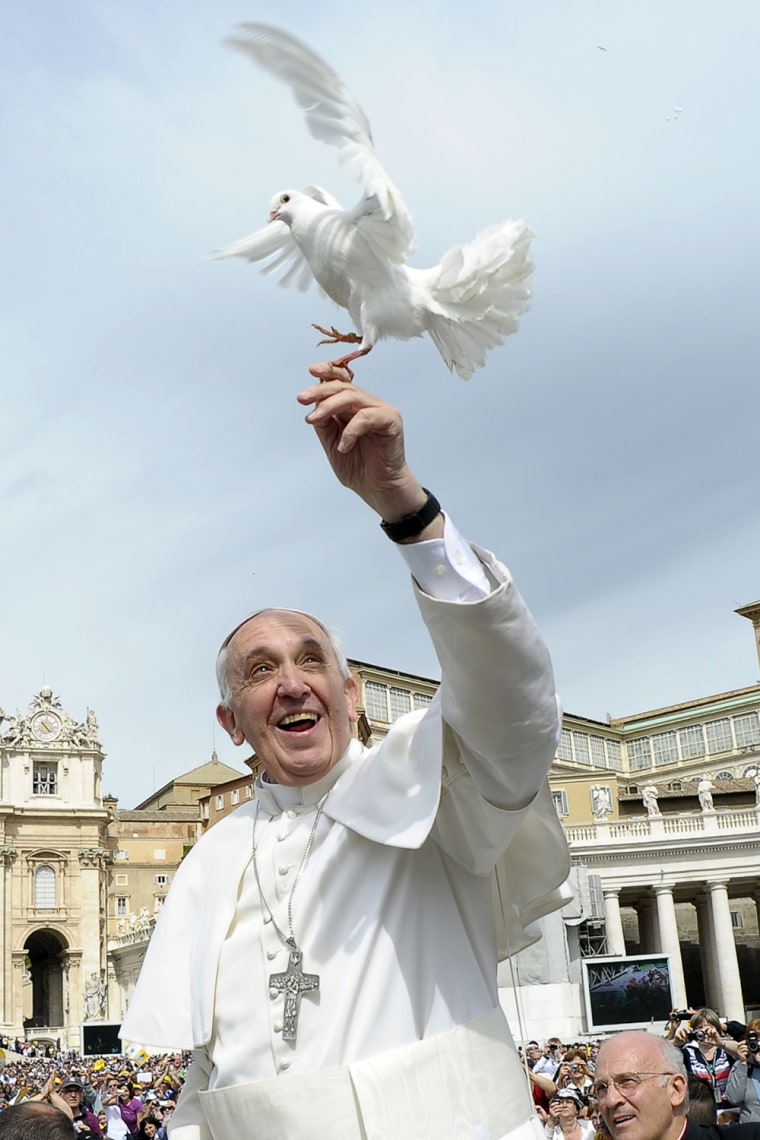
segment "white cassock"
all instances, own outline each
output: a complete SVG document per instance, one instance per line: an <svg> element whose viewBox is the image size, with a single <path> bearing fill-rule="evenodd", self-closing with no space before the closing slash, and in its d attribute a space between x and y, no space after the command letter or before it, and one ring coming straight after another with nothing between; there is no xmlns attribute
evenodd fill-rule
<svg viewBox="0 0 760 1140"><path fill-rule="evenodd" d="M496 963L535 940L528 925L567 901L568 848L544 779L554 757L561 721L548 654L506 568L485 551L467 547L447 519L444 539L399 547L413 571L418 604L442 666L442 684L431 706L398 719L382 743L367 749L356 740L326 778L308 787L292 788L256 781L256 798L216 825L184 859L161 914L121 1031L123 1038L158 1048L193 1048L195 1057L170 1128L171 1140L492 1140L543 1135L498 999ZM293 926L306 973L319 975L319 990L301 995L296 1042L283 1039L284 994L270 985L270 975L286 970L289 954L274 926L288 933L288 901L324 793L323 814L292 902ZM262 906L252 860L253 823L256 815L257 860L264 894L275 921Z"/></svg>

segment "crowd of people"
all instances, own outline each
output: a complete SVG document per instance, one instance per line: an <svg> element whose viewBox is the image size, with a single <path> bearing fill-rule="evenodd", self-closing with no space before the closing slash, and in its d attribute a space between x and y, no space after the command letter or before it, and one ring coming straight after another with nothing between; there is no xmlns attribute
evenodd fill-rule
<svg viewBox="0 0 760 1140"><path fill-rule="evenodd" d="M664 1037L644 1033L641 1037L663 1042L662 1060L672 1068L647 1073L632 1069L630 1073L616 1074L616 1088L624 1098L640 1085L640 1077L682 1075L685 1079L684 1114L695 1124L728 1126L760 1122L760 1018L745 1025L731 1021L724 1024L713 1010L704 1007L696 1010L673 1011ZM625 1033L607 1040L567 1045L554 1036L542 1045L530 1040L521 1052L530 1081L536 1113L544 1124L546 1140L588 1140L614 1132L605 1113L606 1082L599 1080L598 1065L600 1054L614 1042L635 1038L637 1034ZM626 1089L627 1080L637 1082Z"/></svg>
<svg viewBox="0 0 760 1140"><path fill-rule="evenodd" d="M14 1128L14 1120L23 1122L17 1137L33 1137L32 1123L36 1121L42 1136L61 1137L75 1135L81 1140L128 1140L132 1137L149 1140L167 1140L167 1128L185 1080L189 1054L172 1054L132 1058L122 1055L106 1058L81 1059L76 1053L49 1054L45 1050L29 1048L14 1052L12 1047L6 1051L0 1079L0 1136ZM58 1115L66 1119L68 1130L62 1132Z"/></svg>

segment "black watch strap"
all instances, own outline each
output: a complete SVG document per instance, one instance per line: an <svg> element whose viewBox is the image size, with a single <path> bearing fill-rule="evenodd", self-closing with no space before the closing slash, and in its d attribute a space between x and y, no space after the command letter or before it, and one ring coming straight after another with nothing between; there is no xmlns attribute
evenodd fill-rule
<svg viewBox="0 0 760 1140"><path fill-rule="evenodd" d="M380 526L388 538L397 543L418 536L441 512L440 503L430 491L423 487L427 497L426 501L417 512L410 514L395 522L381 521Z"/></svg>

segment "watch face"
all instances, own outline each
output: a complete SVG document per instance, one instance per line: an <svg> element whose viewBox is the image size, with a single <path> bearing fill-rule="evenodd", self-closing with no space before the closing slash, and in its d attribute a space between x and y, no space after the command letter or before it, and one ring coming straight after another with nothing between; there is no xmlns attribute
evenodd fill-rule
<svg viewBox="0 0 760 1140"><path fill-rule="evenodd" d="M61 721L57 716L49 712L42 712L35 715L32 721L31 727L35 737L42 741L53 741L58 737L61 731Z"/></svg>

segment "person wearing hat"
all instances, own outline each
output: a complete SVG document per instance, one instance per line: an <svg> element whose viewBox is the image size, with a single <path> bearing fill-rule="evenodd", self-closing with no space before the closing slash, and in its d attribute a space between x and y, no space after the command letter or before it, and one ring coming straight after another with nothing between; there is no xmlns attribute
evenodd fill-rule
<svg viewBox="0 0 760 1140"><path fill-rule="evenodd" d="M584 1106L579 1094L574 1088L561 1088L553 1095L550 1101L548 1114L540 1114L545 1123L545 1135L548 1140L593 1140L595 1130L593 1124L588 1120L578 1118Z"/></svg>
<svg viewBox="0 0 760 1140"><path fill-rule="evenodd" d="M68 1077L62 1083L60 1089L60 1095L71 1111L75 1130L81 1136L86 1136L88 1131L95 1137L102 1138L102 1133L97 1118L83 1103L84 1093L84 1083L76 1077Z"/></svg>

